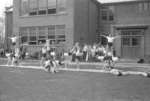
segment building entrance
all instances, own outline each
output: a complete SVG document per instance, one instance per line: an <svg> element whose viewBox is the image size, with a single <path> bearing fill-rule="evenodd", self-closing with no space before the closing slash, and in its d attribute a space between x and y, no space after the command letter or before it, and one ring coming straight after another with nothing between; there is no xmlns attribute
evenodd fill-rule
<svg viewBox="0 0 150 101"><path fill-rule="evenodd" d="M144 36L141 30L135 29L127 29L125 30L121 30L121 54L123 58L138 58L144 55L143 53L144 49L143 47L144 47L142 43L144 39L143 38Z"/></svg>

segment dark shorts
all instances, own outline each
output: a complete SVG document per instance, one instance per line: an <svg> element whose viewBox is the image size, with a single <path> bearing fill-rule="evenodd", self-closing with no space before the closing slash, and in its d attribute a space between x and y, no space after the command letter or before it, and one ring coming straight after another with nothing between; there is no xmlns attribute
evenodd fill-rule
<svg viewBox="0 0 150 101"><path fill-rule="evenodd" d="M17 44L14 42L11 44L14 46Z"/></svg>
<svg viewBox="0 0 150 101"><path fill-rule="evenodd" d="M46 53L42 53L42 57L46 58L44 57L46 57Z"/></svg>
<svg viewBox="0 0 150 101"><path fill-rule="evenodd" d="M113 43L109 42L108 45L110 47L114 46L113 45Z"/></svg>
<svg viewBox="0 0 150 101"><path fill-rule="evenodd" d="M97 54L96 55L100 56L104 56L104 52L100 51L95 53Z"/></svg>
<svg viewBox="0 0 150 101"><path fill-rule="evenodd" d="M112 56L105 56L104 58L104 62L106 60L112 60Z"/></svg>

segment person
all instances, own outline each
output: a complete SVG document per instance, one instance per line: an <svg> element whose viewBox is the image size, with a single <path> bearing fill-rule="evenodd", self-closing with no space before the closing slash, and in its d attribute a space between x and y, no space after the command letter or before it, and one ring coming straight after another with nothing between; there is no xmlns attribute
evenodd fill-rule
<svg viewBox="0 0 150 101"><path fill-rule="evenodd" d="M96 51L96 56L98 60L103 61L106 49L105 51L105 48L103 47L104 46L100 44L97 48Z"/></svg>
<svg viewBox="0 0 150 101"><path fill-rule="evenodd" d="M42 56L41 57L41 62L40 63L42 67L44 62L44 60L45 62L47 50L45 46L43 48L42 46L41 53Z"/></svg>
<svg viewBox="0 0 150 101"><path fill-rule="evenodd" d="M5 54L8 59L6 66L7 64L7 66L12 65L12 61L14 53L13 55L13 51L8 52L7 50Z"/></svg>
<svg viewBox="0 0 150 101"><path fill-rule="evenodd" d="M56 53L53 49L53 51L51 51L49 56L46 60L44 64L44 68L48 70L48 72L54 73L58 72L57 69L58 64L59 66L59 61L56 60Z"/></svg>
<svg viewBox="0 0 150 101"><path fill-rule="evenodd" d="M19 48L15 48L15 50L12 60L12 65L19 65L19 61L20 53L20 49Z"/></svg>
<svg viewBox="0 0 150 101"><path fill-rule="evenodd" d="M113 68L112 64L113 66L113 60L112 59L113 55L111 51L109 51L105 54L104 59L105 64L106 62L106 66L105 67L109 69L112 69Z"/></svg>
<svg viewBox="0 0 150 101"><path fill-rule="evenodd" d="M18 39L19 38L21 37L19 36L12 36L14 37L9 37L7 38L11 39L13 47L14 46L15 46Z"/></svg>
<svg viewBox="0 0 150 101"><path fill-rule="evenodd" d="M25 45L22 45L21 48L20 53L21 51L21 59L24 60L26 56L27 49Z"/></svg>
<svg viewBox="0 0 150 101"><path fill-rule="evenodd" d="M109 51L110 50L112 50L114 40L120 36L114 36L111 34L107 35L109 36L101 35L101 36L105 37L107 39L108 43L107 43Z"/></svg>
<svg viewBox="0 0 150 101"><path fill-rule="evenodd" d="M97 46L98 45L94 44L93 45L91 48L91 60L94 61L95 61L96 52Z"/></svg>
<svg viewBox="0 0 150 101"><path fill-rule="evenodd" d="M87 63L90 59L91 55L91 47L92 49L91 45L88 45L87 53L86 57L86 61Z"/></svg>
<svg viewBox="0 0 150 101"><path fill-rule="evenodd" d="M88 45L85 44L83 47L83 61L86 61L86 57L88 52Z"/></svg>
<svg viewBox="0 0 150 101"><path fill-rule="evenodd" d="M79 48L79 43L77 41L75 44L70 51L70 52L72 55L72 62L75 62L76 58L77 53L78 54L77 50L78 51L80 47Z"/></svg>

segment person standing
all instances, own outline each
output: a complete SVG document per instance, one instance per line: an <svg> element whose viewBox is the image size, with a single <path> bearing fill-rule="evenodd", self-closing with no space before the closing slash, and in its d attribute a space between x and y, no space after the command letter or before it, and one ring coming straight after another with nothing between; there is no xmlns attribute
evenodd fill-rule
<svg viewBox="0 0 150 101"><path fill-rule="evenodd" d="M83 61L86 61L86 57L88 52L88 45L85 44L83 48Z"/></svg>
<svg viewBox="0 0 150 101"><path fill-rule="evenodd" d="M111 34L107 35L109 36L101 35L101 36L105 37L107 40L107 48L108 50L113 52L113 44L115 39L121 36L114 36Z"/></svg>

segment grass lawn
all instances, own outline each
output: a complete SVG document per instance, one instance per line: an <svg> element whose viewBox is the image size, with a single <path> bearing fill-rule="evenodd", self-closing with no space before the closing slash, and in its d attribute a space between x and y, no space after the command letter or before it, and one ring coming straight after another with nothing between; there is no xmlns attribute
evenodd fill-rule
<svg viewBox="0 0 150 101"><path fill-rule="evenodd" d="M60 71L59 73L53 74L48 73L42 70L27 69L15 68L0 67L0 101L149 101L150 97L149 95L150 93L150 79L140 76L120 76L120 77L109 74L96 73L76 72L70 72Z"/></svg>

